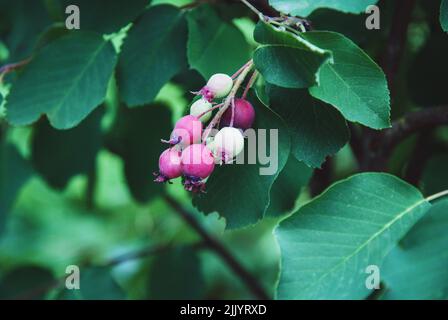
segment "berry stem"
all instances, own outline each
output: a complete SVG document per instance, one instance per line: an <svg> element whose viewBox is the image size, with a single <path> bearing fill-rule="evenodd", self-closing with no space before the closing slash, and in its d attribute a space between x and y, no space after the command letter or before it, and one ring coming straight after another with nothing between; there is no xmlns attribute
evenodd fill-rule
<svg viewBox="0 0 448 320"><path fill-rule="evenodd" d="M253 66L253 61L251 60L241 72L237 79L236 79L231 91L226 98L222 107L215 116L205 130L202 138L204 143L205 143L211 131L219 122L221 118L227 109L230 105L236 94L241 85Z"/></svg>
<svg viewBox="0 0 448 320"><path fill-rule="evenodd" d="M256 69L251 76L243 93L242 98L242 99L246 99L248 93L250 89L255 83L256 80L258 76L258 72Z"/></svg>
<svg viewBox="0 0 448 320"><path fill-rule="evenodd" d="M236 77L240 75L243 70L250 64L252 63L252 60L249 61L245 64L231 76L231 77L234 81Z"/></svg>
<svg viewBox="0 0 448 320"><path fill-rule="evenodd" d="M230 127L233 127L234 123L235 109L236 109L235 106L235 100L233 97L231 104L232 102L232 113L231 118Z"/></svg>
<svg viewBox="0 0 448 320"><path fill-rule="evenodd" d="M198 119L202 118L204 115L210 112L223 106L224 104L222 103L217 105L216 105L206 111L203 112L197 116Z"/></svg>

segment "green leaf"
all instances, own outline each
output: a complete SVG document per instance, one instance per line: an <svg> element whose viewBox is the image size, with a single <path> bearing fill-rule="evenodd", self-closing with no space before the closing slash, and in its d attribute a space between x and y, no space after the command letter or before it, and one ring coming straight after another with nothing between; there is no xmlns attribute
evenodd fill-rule
<svg viewBox="0 0 448 320"><path fill-rule="evenodd" d="M224 165L216 169L207 182L206 194L195 197L192 202L198 209L206 213L217 212L226 219L227 227L231 229L243 227L253 224L263 218L268 207L271 187L287 161L290 149L290 143L287 129L280 117L258 101L253 95L250 99L256 110L256 122L254 128L259 129L266 129L266 137L262 138L257 133L257 145L260 141L266 141L267 154L275 157L267 164L262 164L257 156L256 164L235 164ZM278 130L278 144L270 140L270 129ZM266 175L261 175L260 168L269 168L274 171ZM246 139L245 155L248 155L247 148L248 143ZM277 146L278 150L269 151L271 147ZM278 157L276 164L274 158Z"/></svg>
<svg viewBox="0 0 448 320"><path fill-rule="evenodd" d="M32 161L37 172L39 172L52 187L60 189L64 188L72 177L78 174L87 174L95 170L96 156L102 145L101 121L104 113L104 109L98 108L76 127L68 130L57 130L51 127L47 121L41 121L36 125L33 136L32 145Z"/></svg>
<svg viewBox="0 0 448 320"><path fill-rule="evenodd" d="M173 300L194 300L204 298L205 290L205 283L200 260L195 249L190 247L178 247L166 251L156 256L150 268L149 277L148 294L151 299L164 300L168 299Z"/></svg>
<svg viewBox="0 0 448 320"><path fill-rule="evenodd" d="M126 295L122 288L118 284L111 273L111 268L107 267L89 267L80 269L80 290L69 290L64 287L58 292L57 299L64 300L122 300L126 299Z"/></svg>
<svg viewBox="0 0 448 320"><path fill-rule="evenodd" d="M65 8L69 5L77 5L80 10L80 24L81 30L91 30L106 34L118 31L123 27L132 22L143 10L149 4L150 0L133 0L125 3L121 0L108 0L107 3L103 0L61 0L62 14L65 20L68 16L65 12Z"/></svg>
<svg viewBox="0 0 448 320"><path fill-rule="evenodd" d="M381 265L385 256L430 207L429 203L425 200L417 189L393 176L379 173L366 173L353 176L333 185L321 195L302 207L290 217L284 220L276 230L276 234L281 250L281 275L277 293L279 299L363 299L370 293L364 284L367 276L365 270L370 265Z"/></svg>
<svg viewBox="0 0 448 320"><path fill-rule="evenodd" d="M440 10L440 21L442 28L445 32L448 32L448 1L446 0L442 0Z"/></svg>
<svg viewBox="0 0 448 320"><path fill-rule="evenodd" d="M328 60L331 58L331 53L314 45L300 37L289 32L280 30L266 23L260 21L255 28L254 35L255 40L262 45L254 52L254 63L267 82L279 86L289 88L303 88L312 86L319 82L318 73L319 68Z"/></svg>
<svg viewBox="0 0 448 320"><path fill-rule="evenodd" d="M288 125L291 138L291 153L299 160L314 168L319 168L324 161L326 157L334 154L340 150L346 143L349 139L349 131L345 120L337 110L321 101L311 97L307 91L302 89L286 89L272 86L268 86L267 90L270 102L270 107L280 115Z"/></svg>
<svg viewBox="0 0 448 320"><path fill-rule="evenodd" d="M296 201L303 187L307 185L312 175L313 170L302 162L299 162L291 153L285 166L274 183L271 190L270 197L270 203L266 213L267 216L275 217L286 213L293 209Z"/></svg>
<svg viewBox="0 0 448 320"><path fill-rule="evenodd" d="M30 300L44 299L47 292L57 281L49 270L35 266L22 266L8 272L0 278L0 299L4 300L8 299L21 300L25 299ZM47 291L41 289L49 288Z"/></svg>
<svg viewBox="0 0 448 320"><path fill-rule="evenodd" d="M162 192L164 189L163 185L155 183L153 173L158 170L158 161L160 154L168 147L159 140L168 138L172 127L171 118L171 113L166 105L158 104L145 106L141 108L131 109L122 106L119 110L113 129L107 139L107 147L122 158L124 162L124 169L127 183L132 194L135 199L141 202L146 202Z"/></svg>
<svg viewBox="0 0 448 320"><path fill-rule="evenodd" d="M14 202L19 191L32 174L32 170L30 165L18 152L14 146L1 142L0 145L0 233L4 230L7 214L11 209Z"/></svg>
<svg viewBox="0 0 448 320"><path fill-rule="evenodd" d="M363 51L349 39L340 34L332 32L308 32L303 34L304 38L315 45L333 52L334 63L328 63L321 67L319 72L320 84L309 89L313 96L336 107L344 116L347 120L360 123L374 129L380 129L390 127L390 98L385 75L377 64Z"/></svg>
<svg viewBox="0 0 448 320"><path fill-rule="evenodd" d="M283 13L290 14L296 16L303 16L305 17L312 13L315 10L321 8L328 8L348 13L353 13L358 14L364 12L369 5L376 4L379 0L300 0L302 1L294 0L269 0L269 4L277 10Z"/></svg>
<svg viewBox="0 0 448 320"><path fill-rule="evenodd" d="M241 31L233 25L222 20L211 6L206 5L200 6L189 12L188 17L189 38L187 51L190 67L197 70L205 79L216 73L221 73L232 74L236 71L250 59L250 48Z"/></svg>
<svg viewBox="0 0 448 320"><path fill-rule="evenodd" d="M91 112L104 101L108 84L116 63L116 54L111 44L103 40L101 36L91 33L74 32L53 42L42 49L24 69L15 82L7 99L7 120L14 125L27 125L37 120L41 114L46 114L52 126L58 129L68 129L77 125Z"/></svg>
<svg viewBox="0 0 448 320"><path fill-rule="evenodd" d="M173 6L167 5L153 6L145 12L134 24L128 33L123 45L117 70L119 90L123 100L129 107L140 106L152 102L162 87L174 76L179 73L187 67L186 51L187 33L187 23L183 11Z"/></svg>
<svg viewBox="0 0 448 320"><path fill-rule="evenodd" d="M448 200L442 200L433 205L424 218L416 224L401 242L401 245L396 247L387 257L381 269L381 276L386 284L386 292L382 299L410 299L414 300L433 299L447 299L448 297L448 223Z"/></svg>

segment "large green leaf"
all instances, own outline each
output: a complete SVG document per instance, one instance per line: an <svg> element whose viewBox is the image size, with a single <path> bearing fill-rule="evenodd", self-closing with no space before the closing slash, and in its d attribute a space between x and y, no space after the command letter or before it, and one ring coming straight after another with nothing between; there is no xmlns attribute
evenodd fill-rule
<svg viewBox="0 0 448 320"><path fill-rule="evenodd" d="M171 120L171 114L169 110L165 105L156 104L146 106L141 108L131 109L122 106L119 111L112 131L107 138L107 147L122 158L124 162L124 169L127 182L130 190L135 199L141 202L146 202L163 191L163 186L155 183L153 175L158 169L158 160L162 151L168 147L159 140L168 138L172 127Z"/></svg>
<svg viewBox="0 0 448 320"><path fill-rule="evenodd" d="M144 9L150 2L150 0L134 0L127 2L123 2L123 0L61 0L62 14L65 17L69 16L65 12L65 8L69 5L78 5L80 12L80 26L81 30L91 30L103 33L110 33L118 31L121 28L132 22Z"/></svg>
<svg viewBox="0 0 448 320"><path fill-rule="evenodd" d="M303 34L304 38L315 45L333 52L334 63L328 63L321 67L319 73L320 84L310 88L310 92L313 96L334 106L342 113L347 120L360 123L366 126L376 129L386 128L390 126L390 98L385 75L377 64L363 51L349 39L340 34L332 32L308 32Z"/></svg>
<svg viewBox="0 0 448 320"><path fill-rule="evenodd" d="M41 121L36 125L32 142L32 161L37 172L39 172L50 185L55 188L64 188L72 176L79 174L87 174L95 170L96 156L102 145L101 120L105 110L98 108L76 127L68 130L57 130L51 127L47 121Z"/></svg>
<svg viewBox="0 0 448 320"><path fill-rule="evenodd" d="M150 268L149 277L148 294L151 299L155 299L192 300L204 298L205 288L204 276L202 272L202 267L197 253L195 249L190 247L179 247L163 252L156 256Z"/></svg>
<svg viewBox="0 0 448 320"><path fill-rule="evenodd" d="M349 131L345 120L337 110L323 102L312 97L306 90L300 89L286 89L272 86L268 86L267 89L270 101L270 107L280 115L288 125L291 137L291 152L299 161L303 161L308 165L315 168L320 167L326 157L334 154L340 150L346 143L349 139Z"/></svg>
<svg viewBox="0 0 448 320"><path fill-rule="evenodd" d="M378 2L378 0L269 0L270 5L274 7L278 11L288 14L300 16L308 16L312 12L317 9L322 8L329 8L340 11L348 13L356 13L356 14L364 12L368 6L374 4Z"/></svg>
<svg viewBox="0 0 448 320"><path fill-rule="evenodd" d="M267 154L273 156L269 151L272 145L276 145L278 152L273 151L278 158L275 166L273 159L270 164L261 164L257 155L256 164L232 164L216 167L214 172L207 182L207 190L206 194L195 196L193 203L200 210L207 213L216 211L227 220L227 228L238 228L253 224L264 217L266 211L269 203L270 190L275 180L285 165L287 161L290 149L290 142L287 128L279 116L262 104L257 102L257 98L252 96L250 100L253 104L257 112L256 119L255 128L260 129L266 129L266 138L261 138L257 133L257 145L259 137L263 141L267 140L266 143ZM277 169L272 175L260 175L260 168L267 168L269 165L273 169ZM278 130L278 141L270 141L270 129ZM248 142L246 146L245 154L248 155L247 148Z"/></svg>
<svg viewBox="0 0 448 320"><path fill-rule="evenodd" d="M331 53L314 45L300 37L289 32L283 31L268 24L260 21L257 25L254 32L254 37L257 42L263 45L256 50L254 54L254 63L267 82L278 86L290 88L305 88L319 83L318 71L322 64L331 58Z"/></svg>
<svg viewBox="0 0 448 320"><path fill-rule="evenodd" d="M123 46L119 61L117 73L119 90L123 101L130 107L143 105L152 102L162 87L174 76L179 73L187 67L186 51L187 33L187 24L184 13L176 7L168 5L153 6L145 12L134 24L130 30Z"/></svg>
<svg viewBox="0 0 448 320"><path fill-rule="evenodd" d="M425 200L417 189L393 176L379 173L366 173L353 176L335 184L321 195L299 209L295 214L283 221L277 229L276 234L281 250L281 274L278 290L278 299L363 299L370 293L364 284L368 275L364 272L369 265L381 265L385 256L430 207L429 203Z"/></svg>
<svg viewBox="0 0 448 320"><path fill-rule="evenodd" d="M11 208L16 198L18 192L31 175L32 171L30 164L23 158L13 146L0 141L0 234L4 229L7 215Z"/></svg>
<svg viewBox="0 0 448 320"><path fill-rule="evenodd" d="M270 199L270 203L266 213L267 216L279 216L292 210L299 195L303 187L307 185L312 175L313 170L302 162L298 161L291 153L288 159L288 161L271 188Z"/></svg>
<svg viewBox="0 0 448 320"><path fill-rule="evenodd" d="M8 272L0 278L0 300L10 299L19 300L25 299L28 300L44 299L45 295L54 284L55 286L56 280L49 270L35 266L21 266ZM44 289L48 287L48 290Z"/></svg>
<svg viewBox="0 0 448 320"><path fill-rule="evenodd" d="M442 0L440 10L440 21L442 28L445 32L448 32L448 1L446 0Z"/></svg>
<svg viewBox="0 0 448 320"><path fill-rule="evenodd" d="M27 125L38 119L42 113L47 115L53 127L60 129L72 128L78 124L104 100L108 84L116 63L116 55L112 45L97 34L80 32L75 32L57 40L43 48L23 71L14 83L10 93L7 97L7 120L14 125Z"/></svg>
<svg viewBox="0 0 448 320"><path fill-rule="evenodd" d="M433 205L423 219L416 224L401 242L387 257L384 264L381 269L381 276L386 285L386 292L383 299L410 299L414 300L427 299L448 299L448 213L448 200L443 200Z"/></svg>
<svg viewBox="0 0 448 320"><path fill-rule="evenodd" d="M188 17L189 36L188 43L188 60L191 68L196 69L203 77L207 79L212 75L219 72L222 73L232 74L250 59L250 48L241 31L232 24L223 21L212 7L208 6L201 6L189 12Z"/></svg>

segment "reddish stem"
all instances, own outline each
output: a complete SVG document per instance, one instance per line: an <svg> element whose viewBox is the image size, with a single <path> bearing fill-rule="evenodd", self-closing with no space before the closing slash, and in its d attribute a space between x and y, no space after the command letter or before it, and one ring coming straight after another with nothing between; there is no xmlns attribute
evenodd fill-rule
<svg viewBox="0 0 448 320"><path fill-rule="evenodd" d="M235 78L239 76L244 69L250 64L252 63L252 60L250 60L234 73L231 77L234 81L235 79Z"/></svg>
<svg viewBox="0 0 448 320"><path fill-rule="evenodd" d="M3 78L6 74L11 72L23 66L24 66L30 62L32 58L29 58L22 61L15 63L8 64L1 67L0 68L0 83L3 79Z"/></svg>
<svg viewBox="0 0 448 320"><path fill-rule="evenodd" d="M230 127L233 127L234 123L235 107L235 100L233 97L231 102L232 106L232 113L231 118Z"/></svg>
<svg viewBox="0 0 448 320"><path fill-rule="evenodd" d="M206 111L205 111L198 116L196 117L199 119L201 118L206 114L210 112L223 106L224 104L225 103L220 103L222 104L219 104L213 107Z"/></svg>
<svg viewBox="0 0 448 320"><path fill-rule="evenodd" d="M258 76L258 72L256 69L251 76L243 93L242 98L242 99L246 99L248 93L250 89L254 84Z"/></svg>

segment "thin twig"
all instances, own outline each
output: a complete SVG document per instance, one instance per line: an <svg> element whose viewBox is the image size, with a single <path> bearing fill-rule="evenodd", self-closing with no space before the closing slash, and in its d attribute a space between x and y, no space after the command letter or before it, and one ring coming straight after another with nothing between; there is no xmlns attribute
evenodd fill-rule
<svg viewBox="0 0 448 320"><path fill-rule="evenodd" d="M213 111L214 110L222 107L223 105L223 103L219 104L218 104L207 110L203 112L198 116L196 117L199 119L201 118L206 114Z"/></svg>
<svg viewBox="0 0 448 320"><path fill-rule="evenodd" d="M425 108L408 114L393 123L390 129L383 130L382 134L383 136L382 145L386 150L387 152L391 152L394 147L414 133L442 125L448 125L448 106L441 106L439 107Z"/></svg>
<svg viewBox="0 0 448 320"><path fill-rule="evenodd" d="M233 79L234 79L239 76L244 69L250 64L252 63L252 60L249 61L245 64L230 77Z"/></svg>
<svg viewBox="0 0 448 320"><path fill-rule="evenodd" d="M270 299L269 295L265 291L256 278L250 273L246 269L233 255L227 248L207 231L192 214L183 208L175 199L170 196L165 194L164 197L165 201L177 212L182 219L200 235L205 245L211 250L221 257L223 260L244 283L256 298L264 300Z"/></svg>
<svg viewBox="0 0 448 320"><path fill-rule="evenodd" d="M263 19L265 17L263 13L261 12L250 3L246 0L239 0L245 5L252 11L261 19Z"/></svg>
<svg viewBox="0 0 448 320"><path fill-rule="evenodd" d="M28 64L32 59L31 57L22 61L15 63L8 64L1 67L0 68L0 83L2 82L5 75L19 68Z"/></svg>
<svg viewBox="0 0 448 320"><path fill-rule="evenodd" d="M254 84L258 76L258 72L256 69L251 76L243 93L242 98L242 99L246 99L248 93L250 89Z"/></svg>

